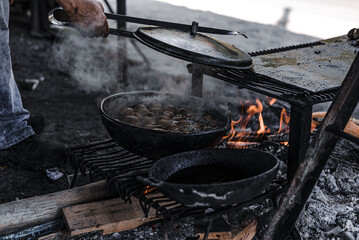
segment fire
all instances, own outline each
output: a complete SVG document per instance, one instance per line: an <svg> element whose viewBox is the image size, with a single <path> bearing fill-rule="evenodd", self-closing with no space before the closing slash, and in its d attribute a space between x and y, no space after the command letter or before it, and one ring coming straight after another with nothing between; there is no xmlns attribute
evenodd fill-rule
<svg viewBox="0 0 359 240"><path fill-rule="evenodd" d="M241 117L237 120L232 121L231 126L231 130L229 134L222 139L226 140L229 147L234 148L244 149L254 145L260 144L255 140L259 140L264 134L271 133L271 131L269 127L265 125L262 113L263 109L263 105L259 99L256 99L256 103L254 104L247 100L243 103L241 100ZM281 132L289 132L288 126L290 119L289 115L283 107L281 114L278 133ZM257 118L258 120L257 128L254 132L246 126L251 120L255 120ZM278 99L267 97L267 101L270 106L274 104ZM281 143L287 145L287 142Z"/></svg>
<svg viewBox="0 0 359 240"><path fill-rule="evenodd" d="M288 128L290 120L290 116L289 115L283 107L280 118L280 123L278 133L283 132L288 132L289 130Z"/></svg>
<svg viewBox="0 0 359 240"><path fill-rule="evenodd" d="M271 132L269 127L266 126L262 115L263 106L260 100L256 98L256 103L252 104L249 100L240 102L241 110L241 117L235 121L233 120L231 124L231 130L229 134L221 139L227 141L227 145L231 148L245 149L259 144L266 136L263 137L264 134L274 134L274 132ZM282 108L280 116L279 128L277 133L285 133L289 132L289 128L290 116L284 108ZM359 120L351 119L348 123L345 129L345 132L355 136L359 137ZM318 127L325 116L327 112L316 112L312 114L311 133ZM257 128L254 132L246 125L251 121L258 121ZM271 106L278 100L274 98L267 97L266 100L268 105ZM279 142L285 146L289 146L288 142Z"/></svg>
<svg viewBox="0 0 359 240"><path fill-rule="evenodd" d="M252 135L252 131L246 127L248 123L254 116L258 116L258 122L259 120L258 129L255 133L259 136L270 132L270 129L264 124L263 115L262 117L263 106L260 100L256 98L256 104L251 104L249 100L241 104L242 110L241 108L242 116L236 121L232 121L230 134L222 138L227 140L228 145L234 148L248 148L249 145L254 145L259 144L254 142L249 143L246 139L251 135Z"/></svg>
<svg viewBox="0 0 359 240"><path fill-rule="evenodd" d="M268 104L271 106L278 100L274 98L267 97Z"/></svg>
<svg viewBox="0 0 359 240"><path fill-rule="evenodd" d="M155 190L156 189L150 186L146 186L146 187L144 191L144 195L145 195Z"/></svg>

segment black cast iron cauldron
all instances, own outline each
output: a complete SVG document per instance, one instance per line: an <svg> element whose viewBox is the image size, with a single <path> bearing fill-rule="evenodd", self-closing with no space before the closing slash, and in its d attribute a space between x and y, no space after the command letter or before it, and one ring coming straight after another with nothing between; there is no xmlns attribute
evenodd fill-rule
<svg viewBox="0 0 359 240"><path fill-rule="evenodd" d="M100 107L102 121L111 137L126 149L134 153L156 159L172 154L186 151L199 149L212 148L216 146L229 129L231 121L227 111L211 105L204 99L192 96L177 95L168 93L151 91L137 91L135 92L128 92L120 93L109 96L102 100ZM122 122L115 120L119 113L120 109L126 106L131 106L140 103L145 104L149 102L171 103L177 107L200 109L219 121L220 123L217 129L198 133L184 133L166 132L132 126Z"/></svg>
<svg viewBox="0 0 359 240"><path fill-rule="evenodd" d="M157 188L164 194L172 199L189 207L208 207L229 206L250 200L259 195L266 189L273 179L276 174L279 165L278 160L275 156L270 153L256 150L220 149L191 151L168 156L159 160L151 167L148 178L137 177L140 181Z"/></svg>

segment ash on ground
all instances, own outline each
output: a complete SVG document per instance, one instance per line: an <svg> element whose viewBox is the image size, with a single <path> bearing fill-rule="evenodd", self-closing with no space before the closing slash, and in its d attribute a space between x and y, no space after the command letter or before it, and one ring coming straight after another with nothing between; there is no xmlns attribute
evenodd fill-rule
<svg viewBox="0 0 359 240"><path fill-rule="evenodd" d="M127 239L136 240L144 239L149 240L161 240L167 238L163 235L162 226L161 224L153 224L155 225L144 226L131 230L118 233L111 234L104 236L101 233L97 232L90 234L88 234L77 237L72 238L72 240L85 240L89 239L108 240L129 240ZM194 226L187 224L181 224L173 227L168 234L168 239L183 240L189 239L194 237Z"/></svg>
<svg viewBox="0 0 359 240"><path fill-rule="evenodd" d="M301 234L303 239L307 240L312 239L326 239L335 240L339 239L352 240L359 240L359 150L358 146L342 139L337 145L320 177L317 182L312 194L305 207L304 212L298 222L297 226Z"/></svg>

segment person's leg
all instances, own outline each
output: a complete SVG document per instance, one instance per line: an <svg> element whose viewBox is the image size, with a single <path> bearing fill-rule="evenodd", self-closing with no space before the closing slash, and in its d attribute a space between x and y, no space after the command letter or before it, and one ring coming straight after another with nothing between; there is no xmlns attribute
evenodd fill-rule
<svg viewBox="0 0 359 240"><path fill-rule="evenodd" d="M30 168L37 169L61 165L61 160L65 160L65 153L64 148L38 139L33 130L27 123L29 116L29 112L23 108L21 97L13 76L9 44L9 30L8 26L9 14L9 0L0 0L0 161L11 161Z"/></svg>
<svg viewBox="0 0 359 240"><path fill-rule="evenodd" d="M14 79L12 69L9 42L9 30L8 26L9 16L9 1L5 0L0 1L0 149L6 149L20 142L34 134L32 127L28 126L26 121L30 113L23 108L21 97Z"/></svg>

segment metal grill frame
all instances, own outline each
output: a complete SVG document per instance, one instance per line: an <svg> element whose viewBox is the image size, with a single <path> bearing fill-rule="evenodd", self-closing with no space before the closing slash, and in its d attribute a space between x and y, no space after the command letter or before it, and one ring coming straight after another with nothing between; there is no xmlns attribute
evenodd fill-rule
<svg viewBox="0 0 359 240"><path fill-rule="evenodd" d="M192 95L202 97L203 80L204 74L224 81L233 84L239 88L245 88L261 94L279 99L290 104L291 108L290 110L291 114L289 140L288 164L287 175L288 181L290 181L304 156L305 152L309 145L311 128L311 122L313 105L333 100L339 88L326 89L325 91L312 92L296 86L285 83L268 76L256 73L252 70L242 70L226 68L205 66L195 63L187 65L189 73L192 75ZM249 53L252 57L298 49L306 48L326 44L320 41L302 44L260 51Z"/></svg>
<svg viewBox="0 0 359 240"><path fill-rule="evenodd" d="M69 158L73 161L76 172L72 186L73 186L79 169L83 174L89 169L91 177L95 172L107 177L109 188L114 188L123 200L131 202L131 198L134 197L138 199L146 216L151 208L156 209L156 215L161 215L169 222L168 226L175 222L180 222L197 223L197 219L200 223L207 222L209 226L213 219L229 211L258 203L267 199L271 199L275 206L276 199L285 191L301 160L309 144L312 107L315 104L333 100L338 89L329 89L325 91L313 93L291 85L279 82L275 79L249 71L218 68L203 66L196 64L192 64L187 66L189 71L192 75L192 81L198 86L192 86L192 93L195 95L202 95L203 77L204 74L232 83L241 88L243 87L288 102L291 106L291 116L289 142L290 146L288 155L287 180L283 179L281 183L256 198L249 201L232 207L213 209L209 212L200 208L190 209L162 195L152 197L143 194L148 187L138 182L134 175L126 174L130 171L136 172L141 170L145 176L149 168L152 160L133 155L120 147L110 140L106 140L70 149L68 153ZM103 150L105 145L109 145L110 148L116 148L118 153L122 154L119 159L124 164L113 163L110 155L116 153L102 153L106 158L101 160L96 158L90 157L92 153ZM301 45L263 51L251 54L253 56L258 56L262 54L269 54L273 52L284 51L311 46L311 44L303 44ZM118 166L128 166L123 170L118 170ZM138 161L137 163L128 165L129 161ZM207 228L205 239L208 234L209 228ZM85 152L80 152L83 147Z"/></svg>
<svg viewBox="0 0 359 240"><path fill-rule="evenodd" d="M92 181L96 175L107 179L107 187L109 192L116 192L124 202L132 203L134 198L138 200L146 218L152 207L156 212L156 216L162 216L164 221L163 230L166 235L174 224L183 223L207 225L210 226L213 220L229 212L266 201L271 201L274 207L277 207L278 198L285 192L288 184L285 178L275 179L265 192L255 198L237 205L227 207L209 208L189 208L167 197L154 188L147 186L136 179L138 175L146 177L149 169L154 161L150 159L136 155L122 148L114 141L110 139L106 139L70 148L66 151L68 159L76 170L70 187L74 187L79 171L84 175L88 172ZM265 149L274 152L283 146L277 143L267 144L260 146L261 150ZM151 194L143 194L147 189ZM210 229L208 226L206 235Z"/></svg>

